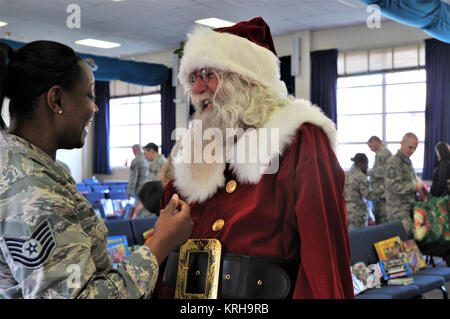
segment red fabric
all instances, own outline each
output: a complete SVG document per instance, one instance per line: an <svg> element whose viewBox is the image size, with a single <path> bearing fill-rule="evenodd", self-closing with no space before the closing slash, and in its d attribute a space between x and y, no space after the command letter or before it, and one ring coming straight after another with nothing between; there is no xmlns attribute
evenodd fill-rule
<svg viewBox="0 0 450 319"><path fill-rule="evenodd" d="M221 241L223 252L256 256L301 260L293 298L354 298L350 266L350 245L347 227L345 203L343 193L345 175L329 145L328 139L322 130L310 124L304 124L280 160L280 167L277 174L264 175L258 184L240 184L234 193L229 194L222 188L209 200L201 204L191 204L191 214L194 224L192 238L216 238ZM163 208L176 190L171 181L164 190L161 203ZM160 298L171 298L174 290L163 286L159 292ZM211 226L219 218L225 219L225 224L219 232L212 231ZM236 177L226 169L225 174L227 181ZM161 267L160 276L164 273Z"/></svg>
<svg viewBox="0 0 450 319"><path fill-rule="evenodd" d="M247 39L271 51L277 56L271 33L270 28L261 16L248 21L240 22L232 26L213 29L217 32L224 32L233 34Z"/></svg>

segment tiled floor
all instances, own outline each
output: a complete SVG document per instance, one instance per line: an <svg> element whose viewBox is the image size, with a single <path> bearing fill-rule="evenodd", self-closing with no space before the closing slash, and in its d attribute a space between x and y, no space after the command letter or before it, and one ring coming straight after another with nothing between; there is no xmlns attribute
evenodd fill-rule
<svg viewBox="0 0 450 319"><path fill-rule="evenodd" d="M443 299L443 295L441 290L437 289L433 290L422 295L426 299ZM447 266L445 262L442 258L436 257L434 257L434 262L435 260L436 267L447 267ZM445 288L446 288L448 294L450 295L450 282L446 282L445 284Z"/></svg>
<svg viewBox="0 0 450 319"><path fill-rule="evenodd" d="M434 290L433 290L424 294L423 295L424 299L443 299L443 295L441 290L437 289L436 289ZM449 293L450 295L450 282L446 282L445 285L448 294Z"/></svg>

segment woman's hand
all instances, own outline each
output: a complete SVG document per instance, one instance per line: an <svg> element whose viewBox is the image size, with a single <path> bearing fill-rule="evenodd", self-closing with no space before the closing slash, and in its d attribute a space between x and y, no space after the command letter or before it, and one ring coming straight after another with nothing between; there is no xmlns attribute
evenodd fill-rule
<svg viewBox="0 0 450 319"><path fill-rule="evenodd" d="M160 264L165 260L170 251L177 249L181 245L189 238L192 232L193 222L190 216L190 206L185 202L178 198L178 194L174 194L166 207L160 211L160 215L155 225L155 230L153 235L149 242L145 244L150 248Z"/></svg>

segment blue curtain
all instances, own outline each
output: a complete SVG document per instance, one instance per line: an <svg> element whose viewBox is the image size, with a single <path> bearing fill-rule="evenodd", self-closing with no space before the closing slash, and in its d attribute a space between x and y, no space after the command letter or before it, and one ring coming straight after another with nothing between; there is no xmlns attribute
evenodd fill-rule
<svg viewBox="0 0 450 319"><path fill-rule="evenodd" d="M100 81L105 81L120 80L129 83L146 86L152 86L159 85L167 79L169 73L169 69L165 65L153 63L141 62L98 56L88 54L78 53L81 58L93 69L95 78Z"/></svg>
<svg viewBox="0 0 450 319"><path fill-rule="evenodd" d="M329 50L315 51L310 53L311 59L311 102L320 107L323 111L333 122L337 123L337 108L336 91L338 74L337 76L337 65L338 49L331 49Z"/></svg>
<svg viewBox="0 0 450 319"><path fill-rule="evenodd" d="M450 44L445 43L435 39L426 39L425 45L426 91L425 132L425 151L424 160L423 179L431 179L434 166L436 160L435 149L435 145L440 141L450 143Z"/></svg>
<svg viewBox="0 0 450 319"><path fill-rule="evenodd" d="M281 79L285 84L289 94L295 96L295 76L291 76L291 56L283 56L285 57L280 57L280 69Z"/></svg>
<svg viewBox="0 0 450 319"><path fill-rule="evenodd" d="M383 15L393 20L401 23L407 25L420 28L425 32L437 39L445 42L450 43L450 4L443 2L446 0L360 0L369 5L377 5Z"/></svg>
<svg viewBox="0 0 450 319"><path fill-rule="evenodd" d="M172 86L172 69L170 69L169 74L167 79L161 86L161 105L162 135L162 153L167 157L168 157L173 146L175 141L171 139L171 135L175 128L176 122L176 110L174 100L176 96L176 88Z"/></svg>
<svg viewBox="0 0 450 319"><path fill-rule="evenodd" d="M94 121L94 165L93 170L94 174L110 174L111 172L109 161L110 120L109 122L110 107L109 103L110 97L109 82L95 81L95 87L96 103L99 109L95 116Z"/></svg>

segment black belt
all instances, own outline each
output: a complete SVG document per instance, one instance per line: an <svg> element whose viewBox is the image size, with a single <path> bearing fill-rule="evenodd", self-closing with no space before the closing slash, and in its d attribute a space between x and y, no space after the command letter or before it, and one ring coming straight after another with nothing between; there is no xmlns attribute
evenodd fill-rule
<svg viewBox="0 0 450 319"><path fill-rule="evenodd" d="M243 255L227 254L221 254L218 298L231 298L236 299L240 298L255 299L282 299L292 297L298 271L299 261L247 256ZM207 257L200 255L191 255L189 263L190 264L186 289L191 293L200 293L205 286L206 279L206 267L208 267L208 262ZM163 279L163 284L170 287L175 288L177 276L179 252L171 252L168 257Z"/></svg>

